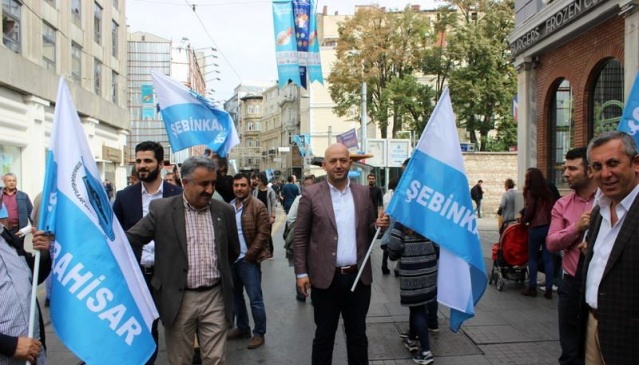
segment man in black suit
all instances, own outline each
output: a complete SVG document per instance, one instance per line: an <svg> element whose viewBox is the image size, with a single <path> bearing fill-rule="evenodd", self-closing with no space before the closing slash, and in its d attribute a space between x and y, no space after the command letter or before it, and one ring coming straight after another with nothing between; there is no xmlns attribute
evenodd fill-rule
<svg viewBox="0 0 639 365"><path fill-rule="evenodd" d="M183 189L163 181L160 171L164 153L162 145L156 142L147 141L139 144L135 147L136 157L135 164L138 177L141 182L130 186L121 191L117 192L113 207L114 213L125 231L135 225L149 210L149 205L152 200L173 196L181 194ZM155 245L153 240L142 249L133 249L148 287L151 292L151 280L154 270L154 257ZM152 334L157 346L158 340L158 319L152 325ZM157 355L157 348L147 364L153 364Z"/></svg>
<svg viewBox="0 0 639 365"><path fill-rule="evenodd" d="M593 176L602 194L591 213L584 266L585 288L582 316L586 322L586 364L637 364L636 351L639 341L639 278L637 267L639 260L639 210L639 158L633 138L622 132L608 132L595 137L588 145L588 157Z"/></svg>

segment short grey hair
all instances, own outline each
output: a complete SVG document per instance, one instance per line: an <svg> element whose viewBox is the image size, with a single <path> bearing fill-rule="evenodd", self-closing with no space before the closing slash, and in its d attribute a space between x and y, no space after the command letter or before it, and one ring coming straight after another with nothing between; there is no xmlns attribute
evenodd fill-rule
<svg viewBox="0 0 639 365"><path fill-rule="evenodd" d="M9 172L5 174L4 173L3 178L6 177L16 177L16 174L11 172Z"/></svg>
<svg viewBox="0 0 639 365"><path fill-rule="evenodd" d="M609 131L600 134L592 139L589 143L587 149L587 154L589 164L590 160L591 149L599 147L613 140L621 140L623 148L623 152L632 160L637 154L637 146L635 142L633 137L624 132L614 131Z"/></svg>
<svg viewBox="0 0 639 365"><path fill-rule="evenodd" d="M217 171L216 164L214 160L207 157L201 156L194 156L186 159L182 164L180 172L183 180L184 179L190 180L192 174L196 168L203 167L210 171Z"/></svg>

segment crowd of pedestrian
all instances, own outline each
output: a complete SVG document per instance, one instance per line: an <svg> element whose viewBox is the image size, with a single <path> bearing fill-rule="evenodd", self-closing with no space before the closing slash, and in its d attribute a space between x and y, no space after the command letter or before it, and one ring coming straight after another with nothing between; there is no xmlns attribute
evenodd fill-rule
<svg viewBox="0 0 639 365"><path fill-rule="evenodd" d="M228 174L228 161L213 154L189 158L163 175L164 148L158 143L149 141L138 144L128 186L120 191L107 178L102 185L124 230L161 317L153 323L152 333L157 345L160 322L164 331L170 364L224 364L228 340L245 341L248 350L258 349L266 344L267 322L266 305L262 291L262 263L273 257L277 248L272 236L281 206L287 215L282 243L295 273L295 297L300 301L312 300L315 326L310 355L312 364L331 364L339 319L344 321L348 364L368 364L368 342L366 320L371 298L372 266L364 257L378 228L384 231L384 256L398 263L395 268L400 279L400 303L409 308L409 330L401 336L415 363L428 365L435 361L428 336L439 331L437 299L438 244L384 214L385 197L373 173L367 176L368 186L352 182L348 175L353 162L347 148L337 143L326 148L323 165L327 177L318 183L313 175L305 177L301 186L292 174L284 185L268 180L266 172ZM622 132L606 132L592 139L588 146L567 151L562 175L571 191L561 198L537 167L527 169L522 195L511 178L506 180L498 212L500 230L518 222L528 226L528 281L521 295L537 297L537 271L545 272L544 297L552 300L553 284L558 282L558 309L561 364L631 364L639 328L639 278L634 274L639 252L636 239L639 222L639 155L633 138ZM5 172L0 200L0 278L6 279L0 287L0 364L46 363L45 339L39 305L35 335L28 338L26 318L15 313L27 313L31 297L29 281L43 282L51 270L51 237L35 230L40 197L34 208L28 195L17 189L17 175ZM33 248L42 252L39 278L32 278L33 256L24 250L24 236L33 233ZM481 202L485 194L481 179L471 190L478 218L482 215ZM384 259L382 274L391 271ZM556 266L554 257L561 257L561 266ZM146 364L155 363L156 351ZM48 292L45 305L54 300Z"/></svg>

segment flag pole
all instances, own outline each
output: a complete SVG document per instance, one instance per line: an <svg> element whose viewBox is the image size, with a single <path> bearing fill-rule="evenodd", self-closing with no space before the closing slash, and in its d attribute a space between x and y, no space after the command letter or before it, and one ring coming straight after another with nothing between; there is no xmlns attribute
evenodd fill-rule
<svg viewBox="0 0 639 365"><path fill-rule="evenodd" d="M28 331L28 338L34 338L35 322L37 291L40 261L41 257L41 252L38 250L36 250L34 264L32 280L30 311ZM30 361L26 361L26 365L30 365Z"/></svg>
<svg viewBox="0 0 639 365"><path fill-rule="evenodd" d="M363 261L361 267L360 267L356 278L351 289L351 292L355 292L354 291L368 260L375 245L374 244L381 229L381 227L378 227L373 238L369 248Z"/></svg>

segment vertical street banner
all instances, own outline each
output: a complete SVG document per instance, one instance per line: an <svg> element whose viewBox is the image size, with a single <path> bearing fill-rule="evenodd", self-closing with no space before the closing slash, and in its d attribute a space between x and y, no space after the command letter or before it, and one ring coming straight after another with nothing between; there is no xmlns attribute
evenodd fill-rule
<svg viewBox="0 0 639 365"><path fill-rule="evenodd" d="M321 84L323 84L323 79L320 54L319 49L320 46L318 37L316 9L317 3L315 0L311 0L311 12L309 34L307 60L307 72L310 83L317 81Z"/></svg>
<svg viewBox="0 0 639 365"><path fill-rule="evenodd" d="M278 79L279 87L281 88L287 85L289 81L301 86L297 49L297 43L295 33L295 26L293 18L293 8L290 0L274 0L272 4L273 12L276 53L276 62L278 70Z"/></svg>
<svg viewBox="0 0 639 365"><path fill-rule="evenodd" d="M319 40L317 36L316 7L316 0L273 0L272 6L273 12L275 42L276 48L276 60L278 72L279 85L282 89L289 81L308 89L308 82L318 81L323 83L319 50Z"/></svg>
<svg viewBox="0 0 639 365"><path fill-rule="evenodd" d="M308 78L307 71L307 59L309 46L310 24L310 18L312 17L310 0L293 0L292 2L294 19L296 43L298 53L299 65L299 70L301 85L304 89L307 89L307 82Z"/></svg>
<svg viewBox="0 0 639 365"><path fill-rule="evenodd" d="M154 97L153 84L141 84L141 120L156 120L156 107Z"/></svg>
<svg viewBox="0 0 639 365"><path fill-rule="evenodd" d="M618 125L618 131L625 132L633 137L638 146L639 144L639 72L636 77L624 109L621 120Z"/></svg>
<svg viewBox="0 0 639 365"><path fill-rule="evenodd" d="M233 120L227 112L217 107L209 100L194 92L179 82L153 70L151 73L157 94L161 114L164 121L172 150L176 152L193 146L204 145L222 157L226 157L230 150L240 142Z"/></svg>
<svg viewBox="0 0 639 365"><path fill-rule="evenodd" d="M50 312L52 324L59 338L77 357L91 365L126 364L144 364L155 350L155 344L151 334L151 324L159 316L125 235L112 210L84 131L65 81L61 77L55 107L50 147L48 153L40 214L39 229L55 234Z"/></svg>
<svg viewBox="0 0 639 365"><path fill-rule="evenodd" d="M460 149L455 120L448 88L446 88L434 110L387 209L387 213L397 221L437 243L441 248L438 269L438 301L451 308L450 327L455 333L465 320L474 316L474 308L481 298L486 288L488 280L484 264L477 224L468 187L468 182Z"/></svg>

